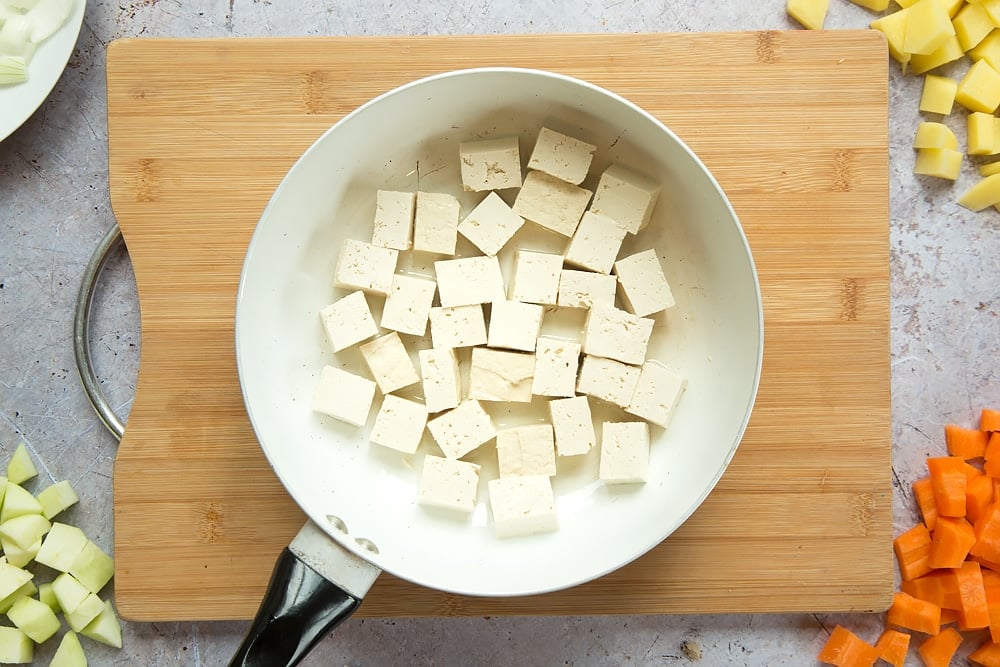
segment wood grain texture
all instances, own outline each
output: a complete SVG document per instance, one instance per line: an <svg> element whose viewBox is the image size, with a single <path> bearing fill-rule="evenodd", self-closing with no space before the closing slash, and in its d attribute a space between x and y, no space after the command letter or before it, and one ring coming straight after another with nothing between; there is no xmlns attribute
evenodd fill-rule
<svg viewBox="0 0 1000 667"><path fill-rule="evenodd" d="M142 348L137 393L114 470L116 593L119 612L135 620L246 619L255 611L276 555L304 520L267 465L245 416L235 368L232 325L239 272L252 229L276 184L300 153L334 121L371 97L422 75L472 66L502 65L544 68L591 80L640 104L677 132L712 169L740 216L751 244L762 283L766 326L764 369L756 409L739 451L713 494L678 532L644 557L615 573L567 591L529 598L487 599L457 597L414 586L388 575L381 577L358 613L371 616L877 610L888 606L892 587L889 387L887 62L884 41L871 31L769 33L118 41L107 51L111 198L135 268L142 318Z"/></svg>

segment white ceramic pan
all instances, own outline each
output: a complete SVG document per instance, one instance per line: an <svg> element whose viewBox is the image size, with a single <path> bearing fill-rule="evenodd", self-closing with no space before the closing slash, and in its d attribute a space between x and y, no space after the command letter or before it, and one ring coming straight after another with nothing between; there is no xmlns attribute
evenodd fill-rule
<svg viewBox="0 0 1000 667"><path fill-rule="evenodd" d="M688 147L652 116L622 98L588 83L548 72L511 69L482 69L446 73L411 83L370 101L334 125L293 166L267 206L251 240L241 278L236 313L237 362L246 406L259 441L274 470L311 521L279 562L265 605L233 664L294 664L336 621L352 612L381 570L427 587L473 596L510 596L542 593L581 584L625 565L664 540L689 517L715 485L736 450L752 410L761 367L763 335L761 298L751 253L734 211L715 180ZM483 480L476 510L471 516L431 510L416 503L421 459L437 449L428 437L414 456L368 443L368 428L352 427L311 411L310 401L323 365L334 364L365 374L357 352L331 353L317 312L343 293L332 286L334 267L344 239L370 240L376 189L446 191L458 196L467 212L482 195L461 192L458 142L488 136L519 135L523 163L543 125L597 145L589 187L613 160L630 165L664 184L649 227L626 241L622 253L655 247L672 285L678 306L659 315L649 354L687 377L688 385L668 429L653 427L648 483L612 488L597 481L597 450L582 459L562 459L554 483L559 530L511 540L494 537ZM525 225L512 242L514 246L561 252L566 241ZM537 403L519 410L490 407L498 427L542 418L545 405ZM468 458L483 465L482 478L496 477L496 451L488 444ZM597 406L595 416L623 419L627 415ZM419 262L405 268L420 272L429 268ZM308 603L300 598L303 591L316 593ZM380 298L371 297L373 310L380 311ZM561 325L573 329L572 315Z"/></svg>

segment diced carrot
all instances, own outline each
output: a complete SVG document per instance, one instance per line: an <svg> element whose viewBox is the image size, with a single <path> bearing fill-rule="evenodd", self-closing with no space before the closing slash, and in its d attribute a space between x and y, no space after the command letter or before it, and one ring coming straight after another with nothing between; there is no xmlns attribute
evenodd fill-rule
<svg viewBox="0 0 1000 667"><path fill-rule="evenodd" d="M991 477L984 475L978 475L967 480L966 503L966 518L971 522L975 522L981 515L987 506L995 500L994 481Z"/></svg>
<svg viewBox="0 0 1000 667"><path fill-rule="evenodd" d="M930 477L926 477L913 482L912 487L915 500L920 511L925 525L930 530L934 529L938 513L933 490L933 485Z"/></svg>
<svg viewBox="0 0 1000 667"><path fill-rule="evenodd" d="M963 640L961 634L953 628L947 627L938 634L928 638L919 646L918 651L926 667L949 667L952 658Z"/></svg>
<svg viewBox="0 0 1000 667"><path fill-rule="evenodd" d="M853 633L837 624L817 657L820 662L837 667L868 667L874 664L878 657L878 652L876 648L858 637Z"/></svg>
<svg viewBox="0 0 1000 667"><path fill-rule="evenodd" d="M942 626L953 623L957 623L959 619L959 611L942 607L941 612L941 624Z"/></svg>
<svg viewBox="0 0 1000 667"><path fill-rule="evenodd" d="M965 630L987 628L990 624L990 616L982 573L978 563L971 561L966 561L955 573L955 581L960 598L961 606L959 613L959 628Z"/></svg>
<svg viewBox="0 0 1000 667"><path fill-rule="evenodd" d="M1000 436L997 435L1000 431L995 431L990 433L986 449L984 453L984 459L987 461L1000 459Z"/></svg>
<svg viewBox="0 0 1000 667"><path fill-rule="evenodd" d="M949 454L968 460L983 457L986 449L988 438L988 433L982 430L965 428L954 424L946 424L944 428L945 432L945 441Z"/></svg>
<svg viewBox="0 0 1000 667"><path fill-rule="evenodd" d="M957 610L961 608L961 604L954 578L954 570L935 571L911 581L902 581L901 590L911 596L931 603L939 607Z"/></svg>
<svg viewBox="0 0 1000 667"><path fill-rule="evenodd" d="M964 517L966 509L965 501L967 478L964 460L960 457L954 456L946 457L932 457L927 459L927 464L930 475L935 501L939 516L956 517Z"/></svg>
<svg viewBox="0 0 1000 667"><path fill-rule="evenodd" d="M893 545L902 580L911 580L929 573L932 569L928 562L931 545L931 534L923 523L919 523L909 530L901 534L894 540Z"/></svg>
<svg viewBox="0 0 1000 667"><path fill-rule="evenodd" d="M970 661L984 667L1000 667L1000 644L993 641L987 640L968 656Z"/></svg>
<svg viewBox="0 0 1000 667"><path fill-rule="evenodd" d="M981 409L980 424L979 428L983 431L992 432L1000 431L1000 410L985 408Z"/></svg>
<svg viewBox="0 0 1000 667"><path fill-rule="evenodd" d="M882 633L875 645L879 658L891 664L895 667L903 667L909 646L911 636L907 633L900 632L896 630L888 629Z"/></svg>
<svg viewBox="0 0 1000 667"><path fill-rule="evenodd" d="M903 592L896 592L893 597L893 601L888 611L887 618L888 625L900 628L904 628L934 635L940 632L940 607L933 603L915 597Z"/></svg>
<svg viewBox="0 0 1000 667"><path fill-rule="evenodd" d="M976 540L969 553L995 563L1000 563L1000 503L994 502L984 509L974 525L974 532Z"/></svg>
<svg viewBox="0 0 1000 667"><path fill-rule="evenodd" d="M942 517L938 518L935 529L931 534L931 543L928 558L928 563L931 568L960 568L968 555L971 548L977 541L973 527L963 518Z"/></svg>
<svg viewBox="0 0 1000 667"><path fill-rule="evenodd" d="M984 582L984 588L989 614L989 623L990 635L994 642L1000 641L1000 574L987 570L982 570L982 574Z"/></svg>

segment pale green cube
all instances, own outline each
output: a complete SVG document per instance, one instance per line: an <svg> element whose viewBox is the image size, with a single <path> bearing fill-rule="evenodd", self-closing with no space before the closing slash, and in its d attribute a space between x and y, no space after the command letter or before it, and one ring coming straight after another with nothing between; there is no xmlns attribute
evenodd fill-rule
<svg viewBox="0 0 1000 667"><path fill-rule="evenodd" d="M32 461L25 445L21 442L15 450L8 462L6 472L6 476L9 481L16 484L20 484L37 476L38 472Z"/></svg>
<svg viewBox="0 0 1000 667"><path fill-rule="evenodd" d="M68 480L63 480L46 488L39 493L36 497L43 509L43 516L50 520L55 516L74 504L78 502L79 498Z"/></svg>
<svg viewBox="0 0 1000 667"><path fill-rule="evenodd" d="M52 583L53 589L60 607L67 616L78 608L91 593L71 575L64 573L56 577Z"/></svg>
<svg viewBox="0 0 1000 667"><path fill-rule="evenodd" d="M92 593L98 593L114 575L114 559L108 555L93 541L89 541L76 558L68 571L72 575Z"/></svg>
<svg viewBox="0 0 1000 667"><path fill-rule="evenodd" d="M13 593L26 583L32 580L32 573L4 561L0 563L0 599L5 598Z"/></svg>
<svg viewBox="0 0 1000 667"><path fill-rule="evenodd" d="M34 644L30 638L16 627L0 627L0 663L7 664L27 664L32 662Z"/></svg>
<svg viewBox="0 0 1000 667"><path fill-rule="evenodd" d="M6 614L13 624L35 642L40 644L52 637L59 629L61 623L49 606L32 597L26 596L16 601Z"/></svg>
<svg viewBox="0 0 1000 667"><path fill-rule="evenodd" d="M96 641L118 648L122 648L122 638L120 624L110 601L104 603L104 610L85 628L79 633L85 636Z"/></svg>
<svg viewBox="0 0 1000 667"><path fill-rule="evenodd" d="M78 637L76 633L72 631L67 631L64 635L50 663L49 667L87 667L88 662Z"/></svg>
<svg viewBox="0 0 1000 667"><path fill-rule="evenodd" d="M42 514L25 514L0 523L0 539L5 539L23 549L27 549L40 540L49 531L51 524Z"/></svg>
<svg viewBox="0 0 1000 667"><path fill-rule="evenodd" d="M6 613L12 607L14 603L22 597L34 595L38 590L33 581L29 580L15 591L2 599L0 599L0 613Z"/></svg>
<svg viewBox="0 0 1000 667"><path fill-rule="evenodd" d="M0 509L0 524L19 516L31 514L42 514L42 506L33 495L22 487L8 480L5 487L2 509Z"/></svg>
<svg viewBox="0 0 1000 667"><path fill-rule="evenodd" d="M63 614L73 631L80 632L104 610L104 601L100 599L97 595L90 593L73 611Z"/></svg>
<svg viewBox="0 0 1000 667"><path fill-rule="evenodd" d="M40 601L46 604L57 614L62 612L62 610L55 595L51 581L38 586L38 597Z"/></svg>
<svg viewBox="0 0 1000 667"><path fill-rule="evenodd" d="M0 538L0 548L2 548L8 563L17 567L24 567L31 563L39 551L41 544L41 538L27 548L23 548L6 538Z"/></svg>
<svg viewBox="0 0 1000 667"><path fill-rule="evenodd" d="M58 522L53 522L50 530L43 540L41 547L35 558L36 561L60 572L68 572L73 565L77 557L86 546L89 541L83 531L74 526Z"/></svg>

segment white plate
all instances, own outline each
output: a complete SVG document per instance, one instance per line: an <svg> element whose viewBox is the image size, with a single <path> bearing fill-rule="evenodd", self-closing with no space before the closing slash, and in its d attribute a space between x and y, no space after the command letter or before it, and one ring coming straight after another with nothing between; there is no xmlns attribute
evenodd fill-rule
<svg viewBox="0 0 1000 667"><path fill-rule="evenodd" d="M612 571L651 549L680 526L713 488L735 452L750 415L759 377L764 339L760 293L748 245L733 211L718 185L693 153L657 120L628 102L590 84L555 74L528 70L492 69L449 73L410 84L366 104L326 132L291 169L263 213L250 244L241 277L236 314L236 354L244 397L255 432L277 475L310 518L348 548L384 570L423 585L462 594L499 596L538 593L575 585ZM560 460L554 484L560 528L555 533L505 540L494 538L483 480L477 508L471 517L430 510L415 503L422 455L437 449L427 438L414 457L368 444L367 433L310 411L310 400L323 364L338 364L365 373L356 353L331 354L317 312L341 294L331 286L334 266L344 238L370 239L376 189L443 190L459 196L467 212L477 197L461 191L458 142L482 135L518 135L524 162L543 124L598 145L589 186L612 160L620 160L656 178L665 187L648 228L628 241L623 252L655 247L662 258L677 299L677 308L659 316L649 355L684 373L690 385L668 430L652 428L650 479L645 485L610 488L596 481L597 453ZM563 241L525 226L512 242L521 247L558 250ZM544 404L509 412L496 405L488 406L500 426L544 417ZM469 458L483 464L483 477L496 476L495 450L489 444ZM338 532L329 517L336 517L348 533ZM626 419L625 413L607 409L612 418Z"/></svg>
<svg viewBox="0 0 1000 667"><path fill-rule="evenodd" d="M73 13L59 30L38 47L28 67L28 81L19 84L0 86L0 141L6 138L22 125L39 107L51 92L65 68L76 44L82 25L86 4L85 0L76 0Z"/></svg>

